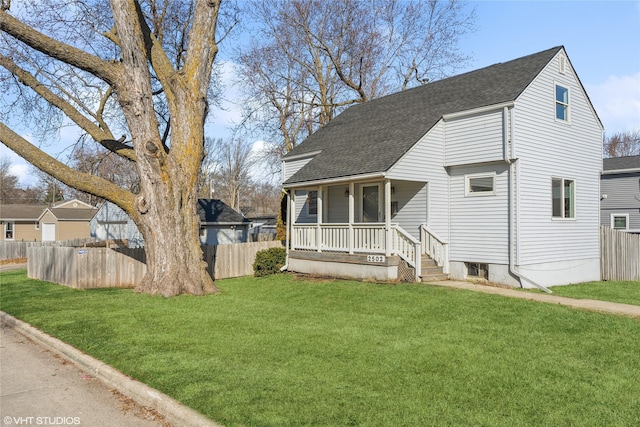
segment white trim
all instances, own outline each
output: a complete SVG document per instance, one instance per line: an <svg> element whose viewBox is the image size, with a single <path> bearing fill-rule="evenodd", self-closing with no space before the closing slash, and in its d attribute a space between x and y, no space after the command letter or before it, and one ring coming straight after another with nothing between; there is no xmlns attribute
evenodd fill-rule
<svg viewBox="0 0 640 427"><path fill-rule="evenodd" d="M380 179L385 178L386 174L383 172L378 172L374 173L342 177L332 178L310 181L301 182L288 184L286 183L283 184L283 188L288 189L296 189L310 187L316 187L322 185L330 185L334 184L347 183L351 181L359 181Z"/></svg>
<svg viewBox="0 0 640 427"><path fill-rule="evenodd" d="M571 92L571 88L563 83L561 84L554 80L553 92L554 106L553 112L554 116L556 122L560 123L571 124L571 99L572 95ZM557 99L557 88L559 87L567 91L567 102L565 103ZM566 110L566 120L559 118L557 112L557 108L558 104L565 106Z"/></svg>
<svg viewBox="0 0 640 427"><path fill-rule="evenodd" d="M602 172L602 175L623 174L640 172L640 168L630 168L628 169L606 170Z"/></svg>
<svg viewBox="0 0 640 427"><path fill-rule="evenodd" d="M465 197L481 197L492 196L496 195L496 172L492 172L486 173L465 174ZM484 191L472 192L470 186L470 180L478 178L492 178L492 191Z"/></svg>
<svg viewBox="0 0 640 427"><path fill-rule="evenodd" d="M287 156L283 158L283 162L286 162L294 160L298 160L303 159L309 157L313 157L318 154L323 150L317 150L312 152L297 154L299 155Z"/></svg>
<svg viewBox="0 0 640 427"><path fill-rule="evenodd" d="M611 213L610 216L610 224L611 228L616 230L623 231L629 231L629 214L627 213ZM618 228L614 227L615 219L617 217L624 217L625 219L625 228Z"/></svg>
<svg viewBox="0 0 640 427"><path fill-rule="evenodd" d="M511 108L516 104L512 101L507 101L509 102L505 102L477 108L469 110L451 113L443 115L442 118L445 121L456 119L472 115L485 113L490 112L496 110L500 110L504 108Z"/></svg>
<svg viewBox="0 0 640 427"><path fill-rule="evenodd" d="M552 176L551 179L551 217L552 221L575 221L577 217L577 182L575 178L571 178L555 176ZM573 182L573 193L572 197L573 203L573 217L565 217L564 206L564 189L565 185L564 184L565 180ZM553 214L553 180L561 180L561 197L560 197L563 216L559 217Z"/></svg>
<svg viewBox="0 0 640 427"><path fill-rule="evenodd" d="M3 240L8 241L14 241L15 239L15 235L16 231L15 226L15 222L13 221L8 221L3 223ZM12 238L7 238L7 227L10 223L11 225Z"/></svg>

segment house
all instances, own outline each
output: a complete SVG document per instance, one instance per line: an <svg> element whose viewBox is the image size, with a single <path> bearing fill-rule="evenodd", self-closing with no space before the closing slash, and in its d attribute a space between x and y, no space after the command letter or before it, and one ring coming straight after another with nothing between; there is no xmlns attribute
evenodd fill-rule
<svg viewBox="0 0 640 427"><path fill-rule="evenodd" d="M32 242L41 240L41 234L40 225L38 219L46 206L40 205L12 204L0 205L0 221L2 224L2 241L25 241Z"/></svg>
<svg viewBox="0 0 640 427"><path fill-rule="evenodd" d="M43 241L66 240L81 238L88 238L90 234L88 223L96 212L94 207L74 198L73 200L60 202L50 207L42 205L0 205L0 220L3 225L3 231L2 240L11 241Z"/></svg>
<svg viewBox="0 0 640 427"><path fill-rule="evenodd" d="M603 160L603 170L600 184L601 188L600 223L615 229L629 232L640 233L640 155L614 158L607 158Z"/></svg>
<svg viewBox="0 0 640 427"><path fill-rule="evenodd" d="M128 246L132 248L144 247L144 241L142 235L133 221L126 212L116 205L110 202L103 202L99 207L97 212L90 222L90 230L91 236L101 241L126 241Z"/></svg>
<svg viewBox="0 0 640 427"><path fill-rule="evenodd" d="M200 240L203 245L214 245L244 242L248 241L251 222L242 215L218 199L198 199L198 212L200 219ZM101 240L127 240L129 247L144 247L144 240L136 225L122 209L110 202L104 202L91 222L91 235Z"/></svg>
<svg viewBox="0 0 640 427"><path fill-rule="evenodd" d="M41 230L41 241L47 241L66 240L86 238L90 238L90 228L89 223L98 210L89 204L76 199L68 201L59 202L50 207L45 208L38 218Z"/></svg>
<svg viewBox="0 0 640 427"><path fill-rule="evenodd" d="M248 242L251 222L240 213L218 199L198 199L198 213L200 217L200 240L203 245L216 245Z"/></svg>
<svg viewBox="0 0 640 427"><path fill-rule="evenodd" d="M517 287L538 287L599 280L599 188L603 127L563 47L555 48L435 82L350 107L283 157L283 186L288 195L287 241L287 269L297 272L382 280L433 280L436 268L453 279L481 279Z"/></svg>

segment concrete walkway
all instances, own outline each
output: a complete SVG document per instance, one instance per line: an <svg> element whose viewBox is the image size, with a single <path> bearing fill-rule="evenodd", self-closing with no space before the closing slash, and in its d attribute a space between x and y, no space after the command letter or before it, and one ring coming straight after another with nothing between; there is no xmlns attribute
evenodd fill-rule
<svg viewBox="0 0 640 427"><path fill-rule="evenodd" d="M99 427L170 427L220 427L202 415L159 391L126 376L117 370L61 341L5 313L0 311L1 330L0 341L0 426L19 425L77 425Z"/></svg>
<svg viewBox="0 0 640 427"><path fill-rule="evenodd" d="M499 295L507 297L529 300L553 304L563 305L579 309L619 315L628 316L640 319L640 306L596 300L571 298L558 296L551 294L534 293L521 290L490 286L458 281L439 281L437 282L429 282L428 284L445 287L468 290Z"/></svg>

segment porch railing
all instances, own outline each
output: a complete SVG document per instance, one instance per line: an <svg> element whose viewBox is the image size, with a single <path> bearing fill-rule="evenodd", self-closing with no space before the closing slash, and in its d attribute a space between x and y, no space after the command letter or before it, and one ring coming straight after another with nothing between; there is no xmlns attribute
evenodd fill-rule
<svg viewBox="0 0 640 427"><path fill-rule="evenodd" d="M325 224L296 224L292 226L292 249L299 250L330 251L336 252L385 254L387 249L385 223L348 224L342 223L327 223ZM389 244L391 253L399 256L411 266L415 268L417 277L420 273L420 257L421 251L420 242L396 224L392 224Z"/></svg>
<svg viewBox="0 0 640 427"><path fill-rule="evenodd" d="M439 266L443 268L443 272L447 274L449 273L449 247L448 242L437 235L434 231L429 229L425 224L421 224L421 231L422 253L426 254L432 258L436 263Z"/></svg>

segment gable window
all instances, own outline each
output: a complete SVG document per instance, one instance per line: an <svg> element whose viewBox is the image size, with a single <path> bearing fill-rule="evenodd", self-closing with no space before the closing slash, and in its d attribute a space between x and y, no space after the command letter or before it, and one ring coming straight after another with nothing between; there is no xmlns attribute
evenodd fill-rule
<svg viewBox="0 0 640 427"><path fill-rule="evenodd" d="M318 192L316 191L309 191L307 195L307 203L308 215L317 215L317 202Z"/></svg>
<svg viewBox="0 0 640 427"><path fill-rule="evenodd" d="M465 194L467 196L495 195L495 174L478 174L476 175L466 175L465 178L466 183Z"/></svg>
<svg viewBox="0 0 640 427"><path fill-rule="evenodd" d="M556 119L562 121L569 122L569 89L559 85L555 85L555 97L556 115Z"/></svg>
<svg viewBox="0 0 640 427"><path fill-rule="evenodd" d="M629 215L627 214L611 214L611 228L619 230L628 230Z"/></svg>
<svg viewBox="0 0 640 427"><path fill-rule="evenodd" d="M14 223L12 222L8 222L4 224L4 239L7 240L14 240Z"/></svg>
<svg viewBox="0 0 640 427"><path fill-rule="evenodd" d="M575 218L575 181L570 179L558 178L552 178L552 214L553 218Z"/></svg>

